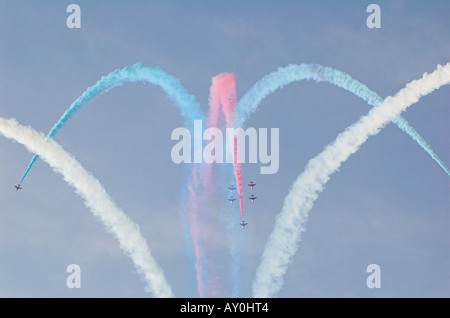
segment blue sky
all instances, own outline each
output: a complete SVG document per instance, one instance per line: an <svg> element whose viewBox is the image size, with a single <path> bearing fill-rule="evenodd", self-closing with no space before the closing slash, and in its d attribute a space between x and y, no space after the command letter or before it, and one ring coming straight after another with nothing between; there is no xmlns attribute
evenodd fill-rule
<svg viewBox="0 0 450 318"><path fill-rule="evenodd" d="M450 1L170 1L73 1L81 7L81 29L67 29L66 24L68 1L22 1L0 0L0 117L14 117L22 124L46 133L75 99L88 87L113 70L139 62L152 67L159 67L179 79L188 92L194 95L206 112L212 77L223 72L235 73L238 99L263 76L289 64L317 63L343 71L362 82L383 97L394 94L407 83L449 61ZM391 123L376 136L372 137L334 174L314 206L297 252L287 271L279 297L450 297L449 177L416 143ZM24 189L16 194L13 187L20 179L32 155L22 146L1 137L0 145L0 297L148 297L142 280L112 235L108 234L69 186L41 160L36 164L23 184ZM184 167L170 161L172 130L183 125L182 119L161 89L148 84L136 83L117 88L86 105L55 139L99 179L116 203L139 225L177 297L196 297L195 273L180 215ZM248 228L240 234L242 259L238 272L240 297L250 297L253 278L265 243L291 184L313 158L343 130L368 112L369 105L347 92L327 83L301 82L292 84L266 98L247 122L247 127L280 128L280 169L276 175L259 175L259 165L244 164L244 181L255 180L258 199L247 211ZM449 89L447 85L425 98L402 114L431 146L446 165L450 165ZM215 238L214 256L231 263L224 225L218 222L210 225L220 233ZM82 288L68 290L66 266L73 263L79 264L82 272ZM368 289L366 267L371 263L381 265L381 289ZM366 7L375 2L381 7L381 29L368 29ZM222 282L230 281L229 268L223 266ZM227 212L236 214L236 227L240 221L239 210L230 208ZM218 177L218 187L229 186ZM232 286L224 284L230 295Z"/></svg>

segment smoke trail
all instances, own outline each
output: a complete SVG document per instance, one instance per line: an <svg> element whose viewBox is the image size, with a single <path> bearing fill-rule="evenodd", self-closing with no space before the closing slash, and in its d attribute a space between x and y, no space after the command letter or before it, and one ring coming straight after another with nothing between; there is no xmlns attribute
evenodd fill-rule
<svg viewBox="0 0 450 318"><path fill-rule="evenodd" d="M200 225L200 208L203 198L201 193L201 189L198 189L202 178L202 167L198 164L193 164L191 174L191 178L187 184L189 195L187 199L186 215L188 219L194 252L194 256L195 260L194 263L196 274L197 289L200 297L204 297L206 292L206 286L205 278L207 275L205 274L206 270L205 252L204 245L207 240L208 235L206 227Z"/></svg>
<svg viewBox="0 0 450 318"><path fill-rule="evenodd" d="M90 87L79 97L74 101L48 133L47 139L53 138L62 128L77 112L83 105L92 101L100 95L107 92L113 88L124 85L125 83L142 81L157 85L161 87L179 110L185 122L185 126L192 131L193 123L195 119L203 119L205 116L201 110L199 105L194 96L188 94L178 79L168 74L159 68L146 67L140 63L135 64L121 69L118 69L103 77L96 83ZM192 209L186 212L190 214L191 237L195 246L200 239L196 236L198 232L197 216L192 214L198 212ZM19 183L21 184L40 155L36 154L33 157ZM198 245L194 250L197 263L200 250ZM194 194L192 200L199 196Z"/></svg>
<svg viewBox="0 0 450 318"><path fill-rule="evenodd" d="M388 97L377 107L372 108L369 113L338 135L335 141L329 145L318 155L309 161L305 169L294 182L289 193L285 198L281 212L277 215L275 227L268 240L253 285L253 297L272 297L280 290L287 267L296 251L301 233L305 231L305 224L314 202L330 177L351 154L355 153L364 142L371 136L376 134L385 126L409 106L417 102L419 98L428 94L442 86L450 83L450 62L445 66L438 65L437 69L431 74L425 73L421 79L413 81L408 84L393 97Z"/></svg>
<svg viewBox="0 0 450 318"><path fill-rule="evenodd" d="M172 290L166 280L163 272L154 259L144 238L140 232L138 226L119 208L115 204L97 179L83 169L81 164L53 140L49 140L29 127L20 126L15 119L5 119L0 117L0 133L6 137L25 145L30 152L39 154L55 171L63 176L66 182L75 188L76 193L82 197L86 206L91 210L95 217L103 223L107 231L113 234L119 242L121 247L131 258L137 270L145 279L147 283L147 290L157 297L173 297Z"/></svg>
<svg viewBox="0 0 450 318"><path fill-rule="evenodd" d="M259 104L264 98L278 89L295 81L306 80L314 80L318 82L326 81L336 86L343 88L366 101L370 106L376 106L382 103L383 99L368 87L347 74L329 67L325 67L317 64L303 64L299 65L290 65L286 67L277 69L278 71L268 74L259 81L243 96L239 102L239 116L240 126L242 126L251 113L255 112ZM450 175L450 171L439 158L425 141L408 123L403 117L397 116L392 121L412 138L436 161L447 174Z"/></svg>
<svg viewBox="0 0 450 318"><path fill-rule="evenodd" d="M223 128L223 122L219 122L220 113L220 109L225 116L225 121L226 127L235 128L237 116L236 105L236 92L234 75L230 73L222 73L212 78L212 84L210 90L208 128L219 128ZM225 227L229 242L230 252L232 263L230 269L233 282L233 287L232 294L236 296L238 282L237 278L238 274L238 265L240 261L238 250L239 242L239 236L235 234L236 225L234 216L226 212L225 217L226 222ZM233 175L239 197L241 215L243 218L243 200L242 191L241 164L234 162L233 167ZM217 177L212 180L212 172L205 183L210 187L210 182L216 181ZM218 146L223 150L223 146L221 142L215 144L216 155ZM214 290L215 286L209 283L208 288L210 292ZM236 145L226 144L228 154L229 150ZM208 169L212 169L212 165L207 163ZM234 158L237 158L236 153Z"/></svg>
<svg viewBox="0 0 450 318"><path fill-rule="evenodd" d="M233 157L234 172L235 178L237 182L237 188L239 196L240 209L241 213L241 219L244 220L243 197L242 175L242 164L237 159L241 157L240 156L238 149L238 137L235 137L233 141L233 153L234 159Z"/></svg>
<svg viewBox="0 0 450 318"><path fill-rule="evenodd" d="M235 80L234 74L230 73L222 73L214 78L211 93L214 100L221 103L223 112L225 114L226 124L227 128L236 128L237 122L237 113L236 106L237 102ZM242 171L242 162L237 159L241 157L238 151L237 138L234 138L233 145L226 144L227 147L233 146L233 166L240 206L241 216L242 220L244 220L243 198Z"/></svg>
<svg viewBox="0 0 450 318"><path fill-rule="evenodd" d="M206 211L207 201L211 199L216 193L216 184L215 167L212 152L211 157L201 166L193 166L191 180L188 185L190 193L187 216L189 216L193 237L194 251L196 260L195 265L197 273L197 284L200 297L211 296L215 297L222 296L222 287L217 278L217 272L221 265L209 255L214 251L211 245L211 238L213 234L209 229L211 226L205 223L205 219L209 216L202 213ZM232 125L230 116L234 110L230 108L230 93L235 95L234 76L226 73L213 77L211 88L210 87L209 109L206 126L209 129L220 129L219 124L222 125L219 121L221 113L221 105L226 118L227 126ZM215 140L213 136L208 136L212 142L207 146L214 145L210 149L215 151L215 156L218 156L219 148L223 147L221 140ZM236 97L232 106L235 110L236 102Z"/></svg>
<svg viewBox="0 0 450 318"><path fill-rule="evenodd" d="M190 179L187 184L189 195L187 199L186 215L189 223L194 251L197 288L199 297L220 296L219 287L216 279L212 277L215 276L214 270L217 270L208 255L211 251L211 234L210 227L205 220L208 216L206 213L206 201L212 197L215 189L213 164L192 164ZM210 94L209 109L206 125L208 129L217 127L219 116L219 104L212 94Z"/></svg>
<svg viewBox="0 0 450 318"><path fill-rule="evenodd" d="M96 83L85 91L81 96L76 99L49 132L46 138L53 138L60 130L70 118L72 118L83 105L91 101L100 95L114 88L129 82L139 82L137 81L147 82L161 87L179 110L188 128L192 127L194 119L203 119L204 115L201 111L199 105L193 95L188 94L177 78L168 74L159 68L155 68L147 67L140 63L139 63L120 69L114 71L103 77ZM35 155L32 159L19 183L22 183L39 156Z"/></svg>

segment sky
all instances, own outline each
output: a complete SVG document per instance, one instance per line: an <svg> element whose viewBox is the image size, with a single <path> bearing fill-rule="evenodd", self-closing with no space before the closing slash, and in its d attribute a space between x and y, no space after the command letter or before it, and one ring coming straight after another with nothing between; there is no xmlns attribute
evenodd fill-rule
<svg viewBox="0 0 450 318"><path fill-rule="evenodd" d="M140 62L147 67L158 67L180 80L185 90L194 96L206 114L212 78L224 72L234 73L238 101L261 77L289 64L317 63L349 74L383 97L395 94L408 83L450 61L450 1L200 1L46 1L0 0L0 118L16 118L19 123L46 134L76 98L109 72ZM450 214L449 177L411 138L391 123L377 135L372 137L332 175L313 207L296 252L284 276L284 284L275 297L450 297ZM162 269L176 297L199 297L192 243L184 215L187 164L175 164L169 155L176 142L170 139L173 130L185 124L178 111L159 87L146 83L130 83L107 92L84 106L54 139L100 181L113 200L139 226L157 263ZM0 135L0 297L152 297L131 260L69 185L42 160L37 161L17 193L12 186L19 182L32 156L23 146ZM291 185L311 158L315 157L345 129L369 111L367 103L344 90L327 83L304 81L291 84L265 98L247 121L245 127L280 128L279 170L274 174L260 174L260 164L243 163L243 181L257 183L252 191L245 186L244 196L254 193L258 199L244 204L247 227L241 231L239 207L227 203L231 169L216 171L210 188L217 189L209 199L211 213L200 223L211 232L206 252L222 297L252 297L252 285L265 245ZM401 115L417 130L446 165L450 165L449 85L421 99ZM75 2L81 9L81 28L68 29L66 7ZM375 2L381 9L381 28L368 28L366 7ZM81 270L81 288L67 288L67 265L78 264ZM369 264L380 265L381 288L367 288Z"/></svg>

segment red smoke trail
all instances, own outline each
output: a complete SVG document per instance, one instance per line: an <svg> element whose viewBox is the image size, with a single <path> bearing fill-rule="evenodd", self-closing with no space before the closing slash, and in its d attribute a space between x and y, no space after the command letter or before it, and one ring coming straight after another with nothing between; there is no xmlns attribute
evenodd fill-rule
<svg viewBox="0 0 450 318"><path fill-rule="evenodd" d="M202 163L204 164L193 164L191 179L187 185L189 194L187 206L188 208L188 215L194 251L197 286L200 297L225 297L222 294L223 287L220 282L218 272L219 264L214 264L215 260L207 256L214 252L214 250L210 243L213 239L214 235L213 231L208 224L207 219L211 217L210 213L206 214L208 210L208 200L214 196L215 189L214 164ZM220 110L222 105L222 111L225 116L226 126L230 128L235 128L237 121L237 111L236 92L234 75L229 73L223 73L213 78L210 90L209 107L208 117L205 128L219 128ZM244 218L243 209L242 180L241 176L242 174L241 163L237 162L238 154L237 139L234 139L234 145L230 145L234 151L234 171L240 202L240 206L242 219Z"/></svg>
<svg viewBox="0 0 450 318"><path fill-rule="evenodd" d="M222 105L222 109L225 116L227 128L237 128L237 102L235 80L234 74L230 73L223 73L213 78L213 85L211 89L211 98L215 101L219 100ZM242 164L238 161L239 156L237 143L237 139L235 137L232 144L234 157L233 161L234 173L239 197L242 220L244 220L243 197L242 174Z"/></svg>
<svg viewBox="0 0 450 318"><path fill-rule="evenodd" d="M209 199L214 197L215 187L214 164L202 163L204 164L193 164L191 173L191 179L187 184L189 196L187 204L190 229L192 238L195 261L196 279L198 292L200 297L224 297L221 292L222 288L217 273L218 264L214 264L214 261L210 255L214 252L211 242L214 235L207 220L211 217L208 207ZM221 100L223 92L220 77L220 75L213 78L210 90L208 117L204 128L219 128L220 108Z"/></svg>
<svg viewBox="0 0 450 318"><path fill-rule="evenodd" d="M243 199L242 175L242 170L241 163L237 161L238 155L237 138L234 138L234 159L233 163L234 167L234 172L237 183L237 187L239 196L240 203L241 215L242 220L244 220Z"/></svg>

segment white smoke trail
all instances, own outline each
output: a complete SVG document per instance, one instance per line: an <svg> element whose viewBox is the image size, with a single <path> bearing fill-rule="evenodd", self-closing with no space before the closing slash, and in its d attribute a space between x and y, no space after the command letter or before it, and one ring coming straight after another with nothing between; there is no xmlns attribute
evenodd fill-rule
<svg viewBox="0 0 450 318"><path fill-rule="evenodd" d="M421 79L413 81L393 97L387 97L382 104L373 108L370 112L337 136L336 140L330 144L318 155L309 161L305 169L294 182L289 193L285 198L281 212L277 216L274 229L269 238L262 256L261 263L257 270L253 286L253 297L272 297L280 290L283 283L283 277L290 262L297 249L301 233L306 230L305 225L314 202L330 177L351 154L355 153L368 137L376 134L387 124L408 107L418 101L420 97L428 94L446 84L450 84L450 62L443 67L440 64L432 74L425 73Z"/></svg>
<svg viewBox="0 0 450 318"><path fill-rule="evenodd" d="M108 232L112 233L118 240L122 249L130 256L139 273L142 274L147 283L146 290L150 292L156 297L173 297L172 290L166 280L163 272L154 259L144 238L140 232L139 227L119 208L115 204L97 179L83 169L81 164L54 141L35 131L30 127L21 126L15 119L5 119L0 117L0 133L6 137L22 144L31 152L40 155L55 171L63 176L65 181L75 188L76 193L83 198L85 204L104 225Z"/></svg>

